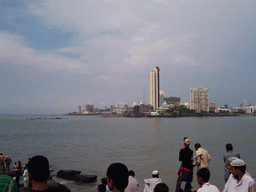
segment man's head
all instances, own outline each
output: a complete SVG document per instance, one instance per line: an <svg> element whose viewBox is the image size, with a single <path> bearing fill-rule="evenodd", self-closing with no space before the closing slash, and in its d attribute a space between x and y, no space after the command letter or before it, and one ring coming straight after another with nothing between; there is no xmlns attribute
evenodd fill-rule
<svg viewBox="0 0 256 192"><path fill-rule="evenodd" d="M103 183L106 187L107 183L107 178L105 177L101 179L102 185Z"/></svg>
<svg viewBox="0 0 256 192"><path fill-rule="evenodd" d="M197 175L197 181L199 185L203 185L203 184L208 182L210 177L210 172L208 168L202 168L198 170Z"/></svg>
<svg viewBox="0 0 256 192"><path fill-rule="evenodd" d="M128 170L126 166L124 164L120 163L113 163L108 167L106 175L107 175L107 181L109 189L112 191L116 188L117 190L122 191L127 187L128 183Z"/></svg>
<svg viewBox="0 0 256 192"><path fill-rule="evenodd" d="M129 170L128 175L134 177L135 177L135 172L133 170Z"/></svg>
<svg viewBox="0 0 256 192"><path fill-rule="evenodd" d="M99 192L106 192L106 185L102 184L99 184L97 189L98 191Z"/></svg>
<svg viewBox="0 0 256 192"><path fill-rule="evenodd" d="M29 160L27 167L28 165L28 172L30 176L31 179L37 182L42 182L47 181L48 178L50 174L49 167L49 162L47 158L43 156L37 155L39 156L35 156Z"/></svg>
<svg viewBox="0 0 256 192"><path fill-rule="evenodd" d="M196 151L197 150L201 147L200 143L196 143L195 146Z"/></svg>
<svg viewBox="0 0 256 192"><path fill-rule="evenodd" d="M226 149L227 153L228 151L232 151L233 149L233 147L231 143L227 143L229 144L226 144Z"/></svg>
<svg viewBox="0 0 256 192"><path fill-rule="evenodd" d="M228 162L227 167L230 173L232 173L231 164L232 161L239 159L240 158L234 157L230 157L228 160Z"/></svg>
<svg viewBox="0 0 256 192"><path fill-rule="evenodd" d="M154 170L152 173L152 177L155 178L159 178L159 174L158 170Z"/></svg>
<svg viewBox="0 0 256 192"><path fill-rule="evenodd" d="M231 163L231 171L234 177L236 177L244 175L246 170L246 165L244 161L240 159L236 159L238 160L233 160Z"/></svg>
<svg viewBox="0 0 256 192"><path fill-rule="evenodd" d="M164 183L159 183L155 186L154 191L155 192L169 192L169 190L168 186Z"/></svg>
<svg viewBox="0 0 256 192"><path fill-rule="evenodd" d="M184 142L184 144L185 146L189 146L191 142L189 139L185 139Z"/></svg>

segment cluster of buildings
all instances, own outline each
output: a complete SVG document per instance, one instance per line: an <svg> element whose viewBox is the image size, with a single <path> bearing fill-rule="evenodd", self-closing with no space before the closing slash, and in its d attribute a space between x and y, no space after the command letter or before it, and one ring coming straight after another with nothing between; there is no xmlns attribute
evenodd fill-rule
<svg viewBox="0 0 256 192"><path fill-rule="evenodd" d="M211 112L218 113L223 112L234 113L238 112L242 110L246 113L256 113L256 106L247 106L246 100L238 107L234 108L230 108L226 105L221 108L217 108L217 104L209 101L209 88L190 88L190 103L185 103L181 101L180 97L164 97L164 91L160 91L160 81L159 72L160 70L158 66L153 70L148 72L149 76L149 104L141 103L143 102L135 103L129 107L127 104L121 109L118 104L117 106L112 105L108 108L102 109L94 108L94 105L86 105L84 110L81 109L81 106L79 106L78 111L72 113L79 114L115 114L132 116L151 115L157 115L165 113L168 109L170 111L180 106L182 106L197 113L205 112L207 113Z"/></svg>
<svg viewBox="0 0 256 192"><path fill-rule="evenodd" d="M175 104L176 105L182 105L192 110L209 112L210 108L215 108L217 107L215 103L210 103L209 100L209 89L207 88L191 88L190 91L190 103L181 103L180 101L180 97L169 97L165 98L164 95L164 91L160 91L160 87L159 72L160 71L159 67L156 67L153 71L149 71L149 96L150 102L149 102L153 109L157 111L158 110L162 108L173 108Z"/></svg>

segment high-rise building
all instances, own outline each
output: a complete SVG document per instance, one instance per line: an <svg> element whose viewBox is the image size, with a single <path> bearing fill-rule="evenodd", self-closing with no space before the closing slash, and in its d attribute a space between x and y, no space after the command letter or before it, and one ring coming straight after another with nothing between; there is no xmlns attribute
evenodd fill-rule
<svg viewBox="0 0 256 192"><path fill-rule="evenodd" d="M164 91L160 91L159 102L159 107L161 107L164 102Z"/></svg>
<svg viewBox="0 0 256 192"><path fill-rule="evenodd" d="M209 112L209 89L207 88L191 88L190 91L190 109L196 110L200 110Z"/></svg>
<svg viewBox="0 0 256 192"><path fill-rule="evenodd" d="M159 82L159 67L156 67L153 71L149 71L150 91L149 89L150 93L149 91L150 99L150 103L154 110L158 108L159 108L159 91L160 87Z"/></svg>
<svg viewBox="0 0 256 192"><path fill-rule="evenodd" d="M78 113L82 113L81 106L79 106L78 109Z"/></svg>

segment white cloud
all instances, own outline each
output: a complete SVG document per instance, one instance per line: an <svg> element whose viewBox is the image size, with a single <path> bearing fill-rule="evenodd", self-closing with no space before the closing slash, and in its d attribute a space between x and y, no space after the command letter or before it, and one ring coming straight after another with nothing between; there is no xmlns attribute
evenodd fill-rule
<svg viewBox="0 0 256 192"><path fill-rule="evenodd" d="M24 40L21 36L6 34L8 33L0 32L0 58L4 61L8 61L10 65L13 64L27 66L33 66L39 68L37 69L45 70L49 71L59 69L66 69L74 71L80 73L87 73L88 65L84 62L78 60L56 55L56 54L40 52L27 46Z"/></svg>

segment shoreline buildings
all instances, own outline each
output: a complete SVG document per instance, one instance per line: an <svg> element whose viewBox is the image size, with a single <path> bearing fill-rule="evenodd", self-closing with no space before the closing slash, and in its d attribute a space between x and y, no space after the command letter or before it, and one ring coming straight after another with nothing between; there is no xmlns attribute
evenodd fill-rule
<svg viewBox="0 0 256 192"><path fill-rule="evenodd" d="M160 90L159 81L159 67L157 67L152 71L147 72L149 73L150 89L150 95L149 93L150 97L150 102L149 102L150 104L153 108L154 111L155 109L159 108L159 94Z"/></svg>
<svg viewBox="0 0 256 192"><path fill-rule="evenodd" d="M197 110L205 111L209 112L209 89L207 88L191 88L190 91L190 109Z"/></svg>

